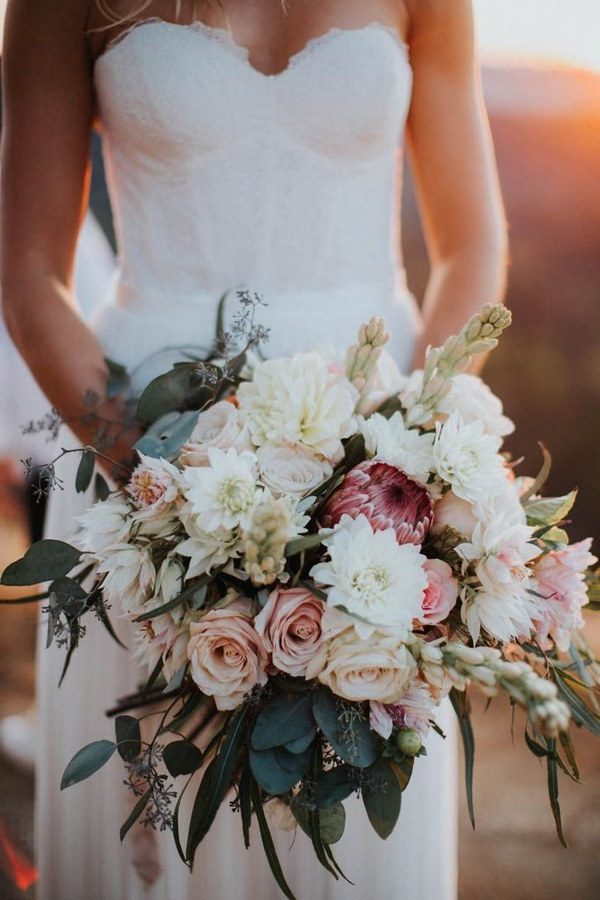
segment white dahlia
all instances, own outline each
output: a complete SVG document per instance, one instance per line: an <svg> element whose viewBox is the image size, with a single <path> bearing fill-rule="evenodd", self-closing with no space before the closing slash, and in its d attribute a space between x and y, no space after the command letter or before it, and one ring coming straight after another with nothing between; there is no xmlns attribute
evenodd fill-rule
<svg viewBox="0 0 600 900"><path fill-rule="evenodd" d="M189 537L175 547L175 553L190 559L185 578L190 579L203 574L207 574L214 568L226 565L230 560L239 556L240 548L240 537L238 528L233 530L224 528L215 529L209 532L199 527L193 505L189 502L182 507L180 518Z"/></svg>
<svg viewBox="0 0 600 900"><path fill-rule="evenodd" d="M414 544L397 544L394 528L374 532L366 516L360 514L356 519L344 514L332 534L322 540L328 549L329 559L314 566L309 573L318 583L327 587L327 605L343 608L356 618L355 627L359 634L368 635L375 626L409 630L413 619L420 613L423 594L428 582L423 566L425 558Z"/></svg>
<svg viewBox="0 0 600 900"><path fill-rule="evenodd" d="M186 468L183 474L183 490L198 528L208 532L219 529L229 529L249 524L253 508L258 498L260 490L257 484L257 463L255 454L245 451L239 453L231 447L226 451L211 447L208 451L208 466Z"/></svg>
<svg viewBox="0 0 600 900"><path fill-rule="evenodd" d="M507 476L503 458L498 452L500 442L498 438L485 433L483 424L479 420L466 424L458 413L453 413L443 424L437 423L433 452L435 470L441 479L451 485L455 495L473 503L482 503L501 492L506 486Z"/></svg>
<svg viewBox="0 0 600 900"><path fill-rule="evenodd" d="M407 428L399 410L388 419L377 413L366 419L360 418L357 423L365 439L366 450L370 457L375 457L400 469L410 478L425 485L434 466L433 453L434 434Z"/></svg>
<svg viewBox="0 0 600 900"><path fill-rule="evenodd" d="M294 355L290 358L272 359L261 363L255 368L252 381L240 384L237 395L242 413L246 416L254 443L258 446L300 446L329 460L338 460L342 451L341 440L351 435L355 429L353 414L359 393L343 375L331 371L323 357L315 352Z"/></svg>
<svg viewBox="0 0 600 900"><path fill-rule="evenodd" d="M453 412L458 412L465 423L480 421L486 433L496 437L504 437L512 433L515 427L513 422L503 414L503 406L501 401L478 376L468 373L462 373L455 376L451 382L451 389L440 401L437 406L437 412L450 416Z"/></svg>

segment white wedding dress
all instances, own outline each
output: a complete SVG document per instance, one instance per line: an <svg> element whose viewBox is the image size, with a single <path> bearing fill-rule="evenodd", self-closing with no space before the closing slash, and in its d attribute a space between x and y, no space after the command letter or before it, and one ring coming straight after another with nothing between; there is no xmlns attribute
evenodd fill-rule
<svg viewBox="0 0 600 900"><path fill-rule="evenodd" d="M375 313L386 317L392 336L390 348L401 368L408 368L418 319L399 258L398 230L402 141L413 81L407 49L393 30L374 23L348 31L334 30L308 44L280 75L259 73L226 32L197 24L185 26L150 19L120 36L97 61L94 72L120 252L120 270L113 296L96 317L96 329L108 356L138 370L139 382L168 366L166 348L211 344L219 296L246 287L260 292L269 306L259 309L259 321L272 329L266 352L273 356L329 343L342 348L354 339L359 324ZM250 852L244 851L239 817L225 803L209 836L199 848L192 876L178 859L170 834L157 835L160 875L152 888L144 890L131 861L148 851L145 833L134 829L121 846L118 831L134 802L122 784L123 766L117 758L85 783L58 791L64 765L82 745L114 733L103 713L117 697L134 688L138 674L130 652L120 649L96 622L91 624L62 687L56 689L64 652L43 649L43 627L39 660L40 734L36 837L41 877L38 900L227 900L265 900L282 897L268 869L255 824ZM276 838L283 870L299 900L453 900L457 888L455 733L447 708L438 717L448 739L430 734L427 759L418 760L396 830L386 843L375 836L358 801L347 800L347 832L334 853L355 887L336 881L318 865L307 837L279 832ZM55 538L73 531L72 518L88 501L67 491L54 497L47 532ZM154 352L151 366L139 364Z"/></svg>

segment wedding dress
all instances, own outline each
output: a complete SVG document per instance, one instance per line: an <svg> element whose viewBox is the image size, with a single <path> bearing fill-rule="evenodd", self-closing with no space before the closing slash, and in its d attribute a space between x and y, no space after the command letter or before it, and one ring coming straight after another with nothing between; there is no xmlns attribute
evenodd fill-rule
<svg viewBox="0 0 600 900"><path fill-rule="evenodd" d="M400 157L412 78L407 49L393 30L374 23L351 30L333 30L308 44L279 75L260 74L226 32L198 24L184 26L149 19L122 34L95 63L95 76L107 169L120 249L120 269L113 295L96 317L95 328L108 356L135 369L140 383L166 367L170 349L211 343L220 296L229 290L228 315L235 306L235 288L260 291L268 305L259 309L259 321L272 330L265 352L271 356L327 344L343 348L354 339L358 326L375 313L385 316L392 334L390 348L401 368L409 366L418 319L399 256ZM40 649L39 688L42 723L38 777L37 846L41 871L40 900L135 900L142 897L160 900L265 900L282 897L266 864L256 827L252 829L250 852L244 851L239 819L225 803L210 834L200 846L192 876L178 859L170 835L158 835L160 874L152 889L144 890L131 862L148 850L140 828L119 843L118 829L133 805L132 795L119 788L124 776L118 758L84 783L59 792L61 772L73 753L91 740L112 736L112 723L102 716L116 698L134 688L137 674L130 652L121 650L95 621L90 625L60 691L56 688L64 653ZM372 830L358 800L348 800L346 834L334 851L355 888L320 869L306 835L281 832L275 837L285 875L299 900L397 900L452 900L456 889L455 735L445 706L438 717L446 741L433 732L405 795L398 827L385 843ZM72 517L90 500L66 491L53 499L47 533L54 537L72 532Z"/></svg>

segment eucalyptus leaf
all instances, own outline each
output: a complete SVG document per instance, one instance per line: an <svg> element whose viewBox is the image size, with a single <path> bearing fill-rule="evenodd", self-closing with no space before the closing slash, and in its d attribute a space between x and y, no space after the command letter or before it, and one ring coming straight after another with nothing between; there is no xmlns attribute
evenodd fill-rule
<svg viewBox="0 0 600 900"><path fill-rule="evenodd" d="M377 756L377 746L375 737L369 726L366 716L361 717L362 711L358 705L354 704L356 708L356 715L351 723L347 721L342 722L341 716L352 708L352 704L346 704L346 709L328 689L322 688L314 694L313 705L313 713L319 727L337 754L346 762L357 767L364 768L372 764Z"/></svg>
<svg viewBox="0 0 600 900"><path fill-rule="evenodd" d="M257 750L264 750L280 746L303 738L307 735L315 732L315 725L312 713L312 696L308 693L298 695L284 696L278 698L263 709L258 716L252 733L251 740L252 747Z"/></svg>
<svg viewBox="0 0 600 900"><path fill-rule="evenodd" d="M295 740L287 742L284 746L286 750L293 754L303 753L312 743L316 734L316 726L303 736Z"/></svg>
<svg viewBox="0 0 600 900"><path fill-rule="evenodd" d="M335 805L349 796L356 791L359 785L356 768L343 764L323 772L318 776L312 792L312 797L317 807L324 809Z"/></svg>
<svg viewBox="0 0 600 900"><path fill-rule="evenodd" d="M308 769L312 750L310 746L304 753L292 754L282 748L275 748L259 751L251 747L248 755L253 776L265 791L274 796L285 794L304 777Z"/></svg>
<svg viewBox="0 0 600 900"><path fill-rule="evenodd" d="M100 472L96 472L95 479L95 494L98 501L104 501L110 496L110 488L106 480Z"/></svg>
<svg viewBox="0 0 600 900"><path fill-rule="evenodd" d="M134 447L140 453L153 458L170 458L175 456L184 444L191 436L197 423L199 412L192 410L181 413L170 413L156 421L137 442Z"/></svg>
<svg viewBox="0 0 600 900"><path fill-rule="evenodd" d="M76 492L83 493L87 490L91 482L94 473L95 465L95 455L93 451L87 449L82 452L76 475L75 484Z"/></svg>
<svg viewBox="0 0 600 900"><path fill-rule="evenodd" d="M362 798L370 823L378 835L383 839L389 837L395 826L400 813L402 792L397 777L386 759L378 759L365 770L365 778L362 788Z"/></svg>
<svg viewBox="0 0 600 900"><path fill-rule="evenodd" d="M124 761L129 762L137 758L141 751L141 734L139 721L136 717L128 715L118 715L115 720L115 731L119 754Z"/></svg>
<svg viewBox="0 0 600 900"><path fill-rule="evenodd" d="M109 374L106 391L109 399L128 393L130 388L130 378L126 368L122 365L106 357L105 362Z"/></svg>
<svg viewBox="0 0 600 900"><path fill-rule="evenodd" d="M340 801L326 808L322 808L318 810L320 835L324 844L329 845L337 843L343 835L345 827L346 815L344 807ZM310 837L309 822L309 814L307 808L299 804L292 804L292 810L296 820L304 832Z"/></svg>
<svg viewBox="0 0 600 900"><path fill-rule="evenodd" d="M81 554L79 550L67 543L61 541L48 539L39 541L31 545L23 557L9 565L4 569L0 583L9 586L33 585L41 582L48 581L66 576L80 560Z"/></svg>
<svg viewBox="0 0 600 900"><path fill-rule="evenodd" d="M109 761L117 748L116 743L106 740L99 740L87 745L77 752L66 767L61 780L61 790L86 779L97 771Z"/></svg>
<svg viewBox="0 0 600 900"><path fill-rule="evenodd" d="M184 739L182 740L174 741L166 745L163 750L163 760L168 771L174 777L182 775L189 775L196 771L202 765L203 759L203 753L197 746L190 741Z"/></svg>
<svg viewBox="0 0 600 900"><path fill-rule="evenodd" d="M181 411L200 408L212 397L213 388L205 383L201 374L202 370L208 371L218 380L223 374L218 367L203 363L200 369L198 361L176 363L170 371L159 376L149 383L138 400L137 417L143 425L150 425L172 411Z"/></svg>

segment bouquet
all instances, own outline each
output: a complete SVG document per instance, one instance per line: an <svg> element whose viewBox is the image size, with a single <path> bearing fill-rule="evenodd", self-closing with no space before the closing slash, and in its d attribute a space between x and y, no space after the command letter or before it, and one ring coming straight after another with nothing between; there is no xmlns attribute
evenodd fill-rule
<svg viewBox="0 0 600 900"><path fill-rule="evenodd" d="M569 728L572 722L600 735L595 689L600 671L582 635L582 607L599 607L590 540L571 544L564 526L576 496L541 497L550 462L547 450L537 478L522 477L501 444L514 427L488 386L465 370L475 355L493 349L511 317L503 306L487 306L441 347L428 349L423 370L403 379L384 349L388 336L383 320L373 317L341 360L317 351L266 360L259 349L265 335L253 322L259 299L243 293L237 336L246 335L244 350L231 356L224 338L208 359L183 361L148 385L134 407L147 431L137 445L139 461L122 488L112 490L99 472L95 481L101 497L81 518L74 542L41 541L3 573L3 584L51 583L47 591L49 640L66 645L66 664L82 639L84 616L97 616L116 639L108 609L136 623L136 657L148 673L136 694L121 698L112 711L116 735L81 748L64 771L63 789L91 776L116 752L126 764L135 800L120 837L136 822L171 829L182 861L191 869L197 849L226 799L240 818L247 847L254 818L275 878L286 896L293 897L276 854L269 823L299 827L310 836L318 861L335 877L342 876L332 848L344 832L346 798L360 797L372 827L384 839L392 833L414 765L426 765L426 742L443 739L435 711L449 696L464 739L467 802L472 821L473 733L469 716L469 689L477 688L490 698L502 693L526 712L525 740L533 753L546 761L551 806L562 842L557 771L579 779ZM96 450L85 447L77 473L77 490L86 490L94 475ZM186 791L195 792L186 835L180 828L180 804ZM127 392L127 373L111 363L111 393Z"/></svg>

